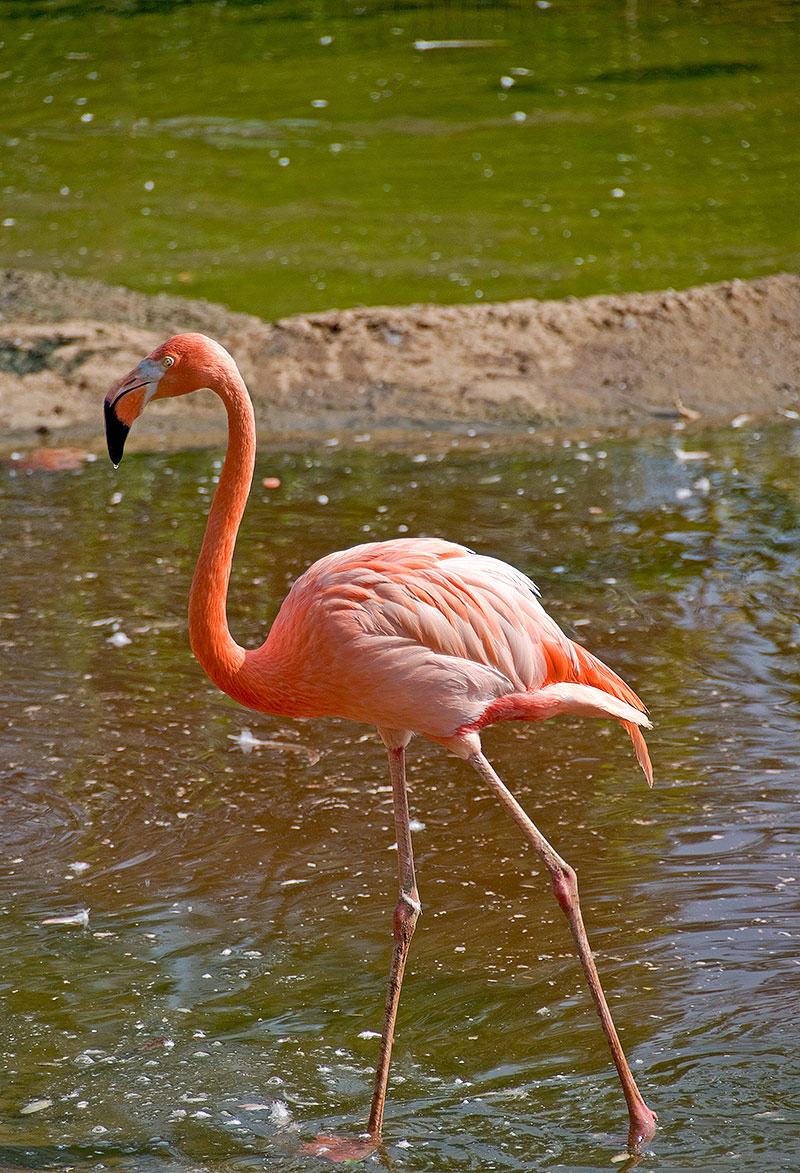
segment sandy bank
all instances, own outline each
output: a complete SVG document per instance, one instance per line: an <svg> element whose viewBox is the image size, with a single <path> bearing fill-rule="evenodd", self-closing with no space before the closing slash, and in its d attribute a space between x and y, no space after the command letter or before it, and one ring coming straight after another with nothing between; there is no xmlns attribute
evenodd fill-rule
<svg viewBox="0 0 800 1173"><path fill-rule="evenodd" d="M195 329L218 338L234 353L249 384L263 434L302 436L328 428L359 432L412 427L442 428L597 427L624 431L675 418L677 401L709 422L729 420L742 412L761 417L800 410L800 277L786 274L748 282L732 281L675 292L604 296L556 302L528 300L497 304L360 308L299 316L269 323L207 303L163 296L151 297L96 282L7 269L0 276L0 440L4 446L28 442L38 429L50 430L49 443L81 442L101 447L99 404L108 386L170 333ZM175 443L188 435L201 440L221 437L224 423L213 395L151 407L135 431L138 447Z"/></svg>

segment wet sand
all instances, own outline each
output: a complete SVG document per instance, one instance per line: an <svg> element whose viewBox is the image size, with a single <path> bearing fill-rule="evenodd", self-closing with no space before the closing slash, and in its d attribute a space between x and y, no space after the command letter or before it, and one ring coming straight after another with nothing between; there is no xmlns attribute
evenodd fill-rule
<svg viewBox="0 0 800 1173"><path fill-rule="evenodd" d="M164 296L150 297L121 288L43 273L7 270L0 276L0 444L5 449L46 442L55 446L78 442L101 451L100 404L108 386L169 334L193 329L216 337L233 352L251 389L262 437L280 440L337 432L346 436L419 430L517 432L521 429L598 429L629 433L685 418L720 424L746 413L754 418L791 419L800 411L800 276L784 274L748 282L733 281L675 291L550 301L523 300L496 304L359 308L298 316L270 323L208 303ZM130 445L143 449L217 441L225 435L218 402L210 395L153 405L138 424Z"/></svg>

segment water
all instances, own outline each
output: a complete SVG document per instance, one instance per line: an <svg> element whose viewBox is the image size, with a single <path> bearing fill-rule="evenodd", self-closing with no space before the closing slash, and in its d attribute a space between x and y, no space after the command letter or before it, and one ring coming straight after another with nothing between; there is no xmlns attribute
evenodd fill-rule
<svg viewBox="0 0 800 1173"><path fill-rule="evenodd" d="M616 5L603 1L568 5L0 3L1 262L206 297L270 317L337 305L577 295L752 276L798 266L797 12L791 3ZM212 689L188 653L184 600L215 475L212 453L128 457L117 475L102 461L74 474L0 475L3 817L0 823L4 1076L0 1100L0 1166L10 1169L307 1170L299 1145L320 1131L358 1132L369 1104L396 889L385 754L373 734L333 721L300 726L244 713ZM236 563L230 617L241 642L258 643L292 579L320 553L373 536L440 533L515 562L535 577L564 629L610 660L651 704L656 789L647 792L621 730L574 720L486 733L487 752L564 855L579 867L587 924L627 1052L662 1125L642 1168L776 1171L800 1165L798 999L798 437L790 423L771 430L697 434L681 443L708 456L679 461L672 439L526 447L519 441L469 450L427 440L395 455L343 443L319 454L263 452ZM423 909L402 1003L387 1119L385 1165L424 1170L609 1169L622 1150L627 1117L566 931L540 868L464 765L421 743L409 755ZM421 48L415 41L488 41L474 48Z"/></svg>
<svg viewBox="0 0 800 1173"><path fill-rule="evenodd" d="M78 473L0 475L3 748L0 906L5 941L0 969L5 1077L0 1095L0 1161L8 1169L294 1171L314 1165L297 1148L320 1131L358 1132L369 1104L380 1017L389 956L395 858L385 754L373 733L338 721L294 724L241 711L207 682L186 646L185 599L215 474L215 452L128 456L117 474L102 459ZM534 576L558 622L619 669L651 706L656 787L647 791L621 729L574 719L488 731L484 744L497 767L579 874L588 928L629 1058L661 1125L642 1169L785 1170L800 1164L798 1001L798 570L800 439L791 423L757 433L745 428L624 443L485 444L475 451L443 439L393 454L342 443L313 454L263 451L236 559L229 614L240 642L259 642L292 578L328 549L401 532L447 535L512 561ZM627 1117L566 929L538 863L465 765L419 742L410 751L411 801L423 908L401 1008L386 1127L386 1167L427 1170L607 1170L622 1151ZM44 923L88 911L88 926ZM675 446L707 456L677 460Z"/></svg>
<svg viewBox="0 0 800 1173"><path fill-rule="evenodd" d="M797 72L800 32L796 6L786 0L740 0L736 4L584 0L570 4L375 2L166 3L0 0L1 264L98 277L148 292L183 292L270 317L336 306L550 297L672 287L798 269L800 257L796 193L800 185ZM477 47L420 47L453 40L478 42Z"/></svg>

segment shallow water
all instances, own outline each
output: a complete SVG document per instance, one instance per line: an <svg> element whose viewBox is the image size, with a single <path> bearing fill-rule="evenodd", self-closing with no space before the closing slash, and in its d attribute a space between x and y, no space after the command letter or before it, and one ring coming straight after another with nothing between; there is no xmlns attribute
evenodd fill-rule
<svg viewBox="0 0 800 1173"><path fill-rule="evenodd" d="M800 18L791 0L641 4L609 0L434 3L287 2L115 0L0 0L0 148L2 152L0 263L95 277L145 291L200 295L264 317L356 304L475 301L663 288L798 269L800 264L796 192L800 186L799 102Z"/></svg>
<svg viewBox="0 0 800 1173"><path fill-rule="evenodd" d="M216 452L128 456L117 474L102 460L77 473L0 475L3 747L0 894L5 1077L0 1095L0 1165L11 1168L237 1171L310 1168L297 1148L320 1131L358 1132L368 1107L380 1023L396 886L386 756L371 731L339 722L291 723L244 712L212 688L188 652L185 597L219 460ZM631 443L464 447L421 438L418 449L395 455L340 442L312 455L263 451L236 556L230 622L241 643L259 642L289 583L317 555L355 541L407 532L447 535L512 561L535 577L561 626L616 666L651 706L656 787L648 791L619 728L575 719L488 731L486 750L550 838L578 868L589 932L629 1059L662 1125L641 1168L780 1171L800 1164L800 1044L796 1030L800 920L797 573L800 530L800 432L790 423L756 434L744 428ZM388 1167L425 1170L607 1170L623 1150L625 1110L563 921L541 869L466 766L435 747L415 742L409 755L415 842L423 907L402 1002L386 1127ZM88 925L46 924L88 910ZM678 460L674 448L707 454Z"/></svg>

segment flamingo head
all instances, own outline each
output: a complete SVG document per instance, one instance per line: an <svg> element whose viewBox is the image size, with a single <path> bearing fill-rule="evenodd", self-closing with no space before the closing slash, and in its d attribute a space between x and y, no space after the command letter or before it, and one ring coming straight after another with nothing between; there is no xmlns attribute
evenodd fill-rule
<svg viewBox="0 0 800 1173"><path fill-rule="evenodd" d="M152 399L180 396L202 388L216 389L221 379L236 370L233 359L221 345L203 335L187 333L174 336L163 343L113 386L106 396L104 404L106 438L110 459L117 467L122 458L126 439L132 425Z"/></svg>

